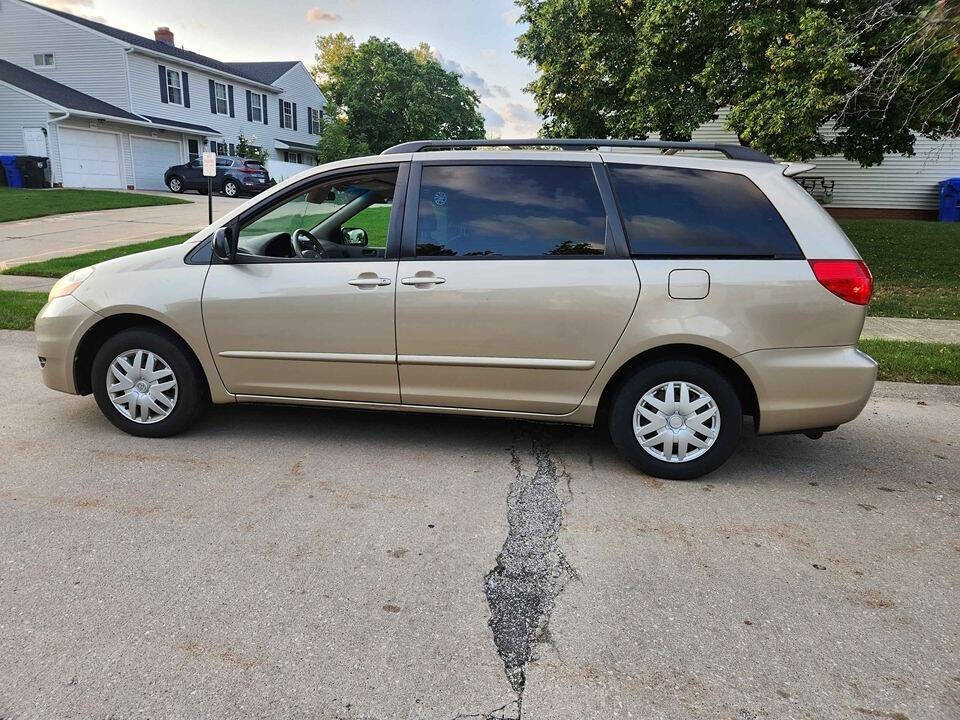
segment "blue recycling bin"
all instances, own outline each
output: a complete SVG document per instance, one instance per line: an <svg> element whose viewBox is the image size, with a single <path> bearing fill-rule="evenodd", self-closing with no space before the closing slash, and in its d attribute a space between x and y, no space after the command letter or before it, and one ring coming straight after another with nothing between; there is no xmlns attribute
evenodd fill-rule
<svg viewBox="0 0 960 720"><path fill-rule="evenodd" d="M940 192L939 219L942 222L960 222L960 177L945 179L939 183Z"/></svg>
<svg viewBox="0 0 960 720"><path fill-rule="evenodd" d="M16 156L10 155L0 156L0 165L2 165L6 175L8 186L12 188L23 188L23 182L22 176L16 162Z"/></svg>

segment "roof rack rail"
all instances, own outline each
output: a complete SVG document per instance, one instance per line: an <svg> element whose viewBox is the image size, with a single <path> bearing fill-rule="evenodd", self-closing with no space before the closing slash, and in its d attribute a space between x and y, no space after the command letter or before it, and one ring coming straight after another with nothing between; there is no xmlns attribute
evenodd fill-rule
<svg viewBox="0 0 960 720"><path fill-rule="evenodd" d="M775 162L767 155L757 150L739 145L707 142L693 142L645 140L527 138L529 139L514 139L436 140L412 141L399 144L384 150L381 154L413 153L432 150L453 149L469 149L481 147L508 147L512 149L519 149L525 147L558 147L564 150L586 150L604 147L650 148L672 151L688 150L715 151L724 154L728 159L771 163Z"/></svg>

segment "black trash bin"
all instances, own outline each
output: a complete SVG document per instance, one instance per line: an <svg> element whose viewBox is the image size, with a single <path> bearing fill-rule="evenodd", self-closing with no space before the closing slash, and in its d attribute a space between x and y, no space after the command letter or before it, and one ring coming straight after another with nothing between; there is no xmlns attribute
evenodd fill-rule
<svg viewBox="0 0 960 720"><path fill-rule="evenodd" d="M23 180L23 187L28 188L41 189L47 186L46 176L49 165L49 161L47 157L31 156L17 156L16 163Z"/></svg>

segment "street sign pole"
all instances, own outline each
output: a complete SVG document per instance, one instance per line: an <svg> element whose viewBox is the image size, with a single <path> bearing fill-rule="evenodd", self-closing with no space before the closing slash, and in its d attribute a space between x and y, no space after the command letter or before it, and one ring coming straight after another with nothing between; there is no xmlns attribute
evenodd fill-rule
<svg viewBox="0 0 960 720"><path fill-rule="evenodd" d="M213 178L216 174L216 154L212 152L204 152L202 160L203 162L203 176L207 177L208 203L208 223L212 224L213 220L212 203L212 182Z"/></svg>

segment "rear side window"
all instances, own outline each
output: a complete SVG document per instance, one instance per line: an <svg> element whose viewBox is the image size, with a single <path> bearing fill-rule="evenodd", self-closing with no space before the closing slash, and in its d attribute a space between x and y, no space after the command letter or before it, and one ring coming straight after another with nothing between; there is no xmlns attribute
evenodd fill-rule
<svg viewBox="0 0 960 720"><path fill-rule="evenodd" d="M644 256L802 258L802 253L782 218L764 194L746 177L731 173L685 168L642 165L609 165L610 175L623 218L631 254Z"/></svg>
<svg viewBox="0 0 960 720"><path fill-rule="evenodd" d="M423 167L419 200L416 256L489 257L589 256L603 255L606 230L606 213L592 170L589 166L559 165L430 165Z"/></svg>

